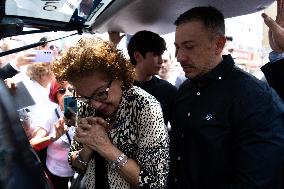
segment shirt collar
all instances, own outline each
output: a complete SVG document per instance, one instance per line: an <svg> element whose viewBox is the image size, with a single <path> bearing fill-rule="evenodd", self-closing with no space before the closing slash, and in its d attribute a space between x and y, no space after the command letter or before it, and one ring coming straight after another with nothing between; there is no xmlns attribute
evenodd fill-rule
<svg viewBox="0 0 284 189"><path fill-rule="evenodd" d="M210 82L210 81L217 80L222 80L225 75L233 68L235 63L234 62L233 57L232 59L231 55L224 55L222 56L223 60L218 65L209 72L202 76L196 80L192 81L192 82L198 86L198 88L203 86Z"/></svg>

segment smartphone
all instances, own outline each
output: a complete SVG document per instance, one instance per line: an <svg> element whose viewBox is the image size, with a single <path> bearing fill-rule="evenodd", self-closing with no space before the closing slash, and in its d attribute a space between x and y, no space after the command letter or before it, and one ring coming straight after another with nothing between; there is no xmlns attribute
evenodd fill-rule
<svg viewBox="0 0 284 189"><path fill-rule="evenodd" d="M53 59L52 50L35 50L35 60L34 58L33 62L51 62Z"/></svg>
<svg viewBox="0 0 284 189"><path fill-rule="evenodd" d="M73 114L77 112L77 101L74 97L70 96L65 96L64 99L64 116L68 118L73 116ZM74 112L70 112L69 108L73 111Z"/></svg>

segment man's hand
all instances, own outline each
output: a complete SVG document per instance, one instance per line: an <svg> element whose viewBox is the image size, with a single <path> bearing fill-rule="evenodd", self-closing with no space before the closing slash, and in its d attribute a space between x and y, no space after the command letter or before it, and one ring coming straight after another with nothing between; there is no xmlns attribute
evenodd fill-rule
<svg viewBox="0 0 284 189"><path fill-rule="evenodd" d="M32 53L30 50L29 52L23 53L19 53L15 58L15 62L17 67L20 68L22 66L27 65L33 63L33 61L35 58L35 53Z"/></svg>
<svg viewBox="0 0 284 189"><path fill-rule="evenodd" d="M278 52L284 52L284 0L277 0L277 12L276 21L275 21L267 15L264 12L262 15L263 18L265 23L269 28L269 42L272 50Z"/></svg>
<svg viewBox="0 0 284 189"><path fill-rule="evenodd" d="M6 85L9 90L11 94L11 95L15 95L17 88L15 81L11 78L6 78L8 79L4 80Z"/></svg>
<svg viewBox="0 0 284 189"><path fill-rule="evenodd" d="M109 41L112 42L112 43L116 48L117 46L121 40L125 35L126 34L120 35L120 32L108 32L109 36Z"/></svg>

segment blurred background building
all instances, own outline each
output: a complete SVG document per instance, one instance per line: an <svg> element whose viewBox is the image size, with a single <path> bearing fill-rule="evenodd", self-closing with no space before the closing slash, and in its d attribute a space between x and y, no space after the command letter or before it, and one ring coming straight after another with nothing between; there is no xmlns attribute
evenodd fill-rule
<svg viewBox="0 0 284 189"><path fill-rule="evenodd" d="M261 16L261 13L265 12L273 18L275 19L276 15L277 5L275 1L271 6L264 10L253 14L245 15L237 17L226 19L226 35L233 37L233 44L234 50L231 55L234 57L236 62L240 67L256 76L261 79L263 75L260 69L260 67L268 62L268 55L271 50L269 45L268 38L268 27L265 25Z"/></svg>

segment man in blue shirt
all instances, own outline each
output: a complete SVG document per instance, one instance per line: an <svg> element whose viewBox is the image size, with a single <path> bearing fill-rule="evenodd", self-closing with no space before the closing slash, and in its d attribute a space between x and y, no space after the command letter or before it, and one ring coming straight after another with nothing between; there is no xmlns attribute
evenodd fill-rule
<svg viewBox="0 0 284 189"><path fill-rule="evenodd" d="M181 189L187 188L194 189L238 189L242 188L275 189L281 188L281 168L284 149L284 124L283 117L284 107L278 95L265 83L238 68L230 55L221 56L226 40L224 18L223 14L214 7L195 7L180 15L176 21L176 32L175 36L176 56L188 78L179 89L175 102L172 116L171 155L171 187Z"/></svg>

